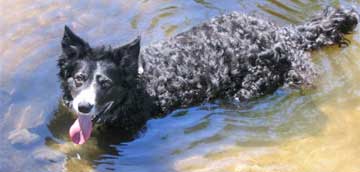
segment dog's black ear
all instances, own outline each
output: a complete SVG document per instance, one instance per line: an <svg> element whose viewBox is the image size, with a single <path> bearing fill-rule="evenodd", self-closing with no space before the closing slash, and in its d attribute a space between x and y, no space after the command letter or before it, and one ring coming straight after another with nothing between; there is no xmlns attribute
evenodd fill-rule
<svg viewBox="0 0 360 172"><path fill-rule="evenodd" d="M78 56L87 49L89 48L89 44L87 43L78 36L71 31L69 27L65 25L63 38L61 43L64 54L68 57L76 57Z"/></svg>
<svg viewBox="0 0 360 172"><path fill-rule="evenodd" d="M140 42L141 38L139 35L136 39L129 43L118 48L114 49L114 59L113 59L117 65L118 64L121 67L128 70L131 73L137 73L138 69L138 62L140 50Z"/></svg>

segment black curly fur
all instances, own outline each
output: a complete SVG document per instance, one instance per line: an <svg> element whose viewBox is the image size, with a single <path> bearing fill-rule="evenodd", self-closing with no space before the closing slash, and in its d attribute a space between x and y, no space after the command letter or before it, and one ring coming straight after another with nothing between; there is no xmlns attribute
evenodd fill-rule
<svg viewBox="0 0 360 172"><path fill-rule="evenodd" d="M272 23L261 19L235 12L217 17L209 21L177 35L169 39L152 44L141 49L139 57L133 57L143 71L138 75L134 75L132 80L127 82L131 85L126 94L126 98L116 104L107 114L102 116L100 121L108 121L115 122L124 127L143 124L153 114L165 114L179 107L184 107L219 98L236 98L242 100L246 100L270 93L282 86L293 86L298 87L311 85L318 72L315 65L311 61L309 51L328 45L336 44L343 45L347 43L344 34L351 32L356 26L358 22L358 14L353 10L337 9L330 7L305 24L298 26L279 27ZM61 58L58 63L61 69L60 75L63 81L68 77L65 71L65 58ZM96 54L113 53L114 49L104 50L95 49L91 52ZM63 83L64 99L71 102L65 81Z"/></svg>
<svg viewBox="0 0 360 172"><path fill-rule="evenodd" d="M171 110L180 106L186 106L216 98L234 97L241 99L248 99L261 96L272 92L279 87L285 85L301 86L305 84L312 84L313 80L317 73L315 66L311 61L309 53L305 50L313 50L325 45L338 44L344 44L343 34L348 33L353 30L357 23L358 14L351 10L336 9L330 7L308 22L299 26L279 27L267 21L235 12L215 18L210 21L195 27L168 40L156 43L144 48L141 53L140 58L144 72L142 76L145 80L147 90L150 95L157 97L163 111Z"/></svg>

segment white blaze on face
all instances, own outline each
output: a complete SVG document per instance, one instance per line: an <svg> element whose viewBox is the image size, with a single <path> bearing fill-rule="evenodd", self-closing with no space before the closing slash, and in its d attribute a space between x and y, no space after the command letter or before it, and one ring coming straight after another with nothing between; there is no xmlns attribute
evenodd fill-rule
<svg viewBox="0 0 360 172"><path fill-rule="evenodd" d="M86 88L80 91L80 92L73 100L73 107L75 111L79 114L81 114L83 113L79 112L78 107L79 103L84 102L91 104L93 107L89 113L87 114L92 114L95 112L95 108L96 94L96 76L101 72L101 68L98 62L96 65L96 68L94 72L93 77L89 86Z"/></svg>
<svg viewBox="0 0 360 172"><path fill-rule="evenodd" d="M143 74L144 70L142 66L139 66L138 70L138 74Z"/></svg>
<svg viewBox="0 0 360 172"><path fill-rule="evenodd" d="M94 81L93 80L89 87L83 90L74 98L73 103L73 107L76 112L80 114L82 112L79 112L78 107L79 103L82 102L86 102L92 105L96 104L95 103L96 95L96 90L94 85ZM92 109L90 113L94 110Z"/></svg>

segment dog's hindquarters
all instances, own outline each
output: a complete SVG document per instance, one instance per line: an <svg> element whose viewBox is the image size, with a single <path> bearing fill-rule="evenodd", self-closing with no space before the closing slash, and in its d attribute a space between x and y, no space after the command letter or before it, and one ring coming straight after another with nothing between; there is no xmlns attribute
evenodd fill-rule
<svg viewBox="0 0 360 172"><path fill-rule="evenodd" d="M298 26L283 27L277 31L280 40L283 40L281 50L285 51L289 54L288 58L291 63L291 68L287 73L285 84L296 87L301 86L312 86L315 78L317 77L318 71L315 64L311 62L309 51L317 49L326 46L335 44L342 45L348 43L344 36L344 35L353 31L357 24L359 19L359 15L355 10L337 9L332 7L328 7L321 13L320 13L308 22Z"/></svg>

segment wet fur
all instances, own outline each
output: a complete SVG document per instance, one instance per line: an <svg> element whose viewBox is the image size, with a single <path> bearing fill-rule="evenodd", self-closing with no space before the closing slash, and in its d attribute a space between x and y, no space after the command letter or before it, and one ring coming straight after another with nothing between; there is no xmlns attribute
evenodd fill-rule
<svg viewBox="0 0 360 172"><path fill-rule="evenodd" d="M119 71L118 76L123 82L121 97L113 97L114 104L110 110L96 118L99 123L120 126L125 129L137 130L143 126L147 119L159 114L165 114L177 108L189 106L216 99L232 99L247 100L265 95L270 94L280 87L285 86L301 87L311 85L318 72L311 60L309 51L328 45L337 44L342 45L347 43L343 36L353 30L358 22L358 14L353 10L336 9L329 7L309 21L298 26L279 27L272 23L261 19L235 12L220 16L166 40L151 44L140 49L140 38L120 48L92 48L80 38L68 41L65 35L62 44L72 44L76 46L76 42L83 44L76 51L66 53L67 49L63 47L63 53L59 58L60 76L64 93L64 102L70 106L72 99L67 81L72 75L71 64L86 56L85 60L102 61L115 64ZM140 66L141 74L136 72Z"/></svg>

